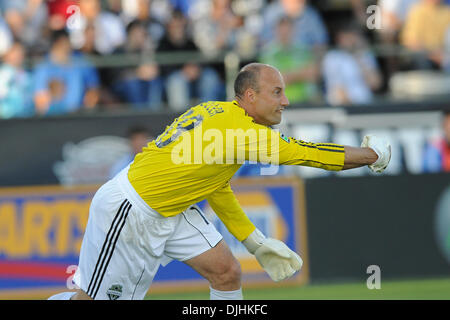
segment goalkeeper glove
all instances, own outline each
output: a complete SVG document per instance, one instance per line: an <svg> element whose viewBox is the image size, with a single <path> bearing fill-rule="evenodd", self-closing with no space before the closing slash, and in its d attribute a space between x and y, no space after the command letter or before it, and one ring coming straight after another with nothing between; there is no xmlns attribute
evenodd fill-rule
<svg viewBox="0 0 450 320"><path fill-rule="evenodd" d="M388 165L390 161L391 157L391 147L389 143L385 140L372 135L366 135L363 139L361 147L371 148L378 156L377 161L367 167L374 172L379 173L384 171Z"/></svg>
<svg viewBox="0 0 450 320"><path fill-rule="evenodd" d="M279 240L271 238L266 238L257 228L256 230L251 234L242 242L249 252L255 255L255 257L262 267L274 281L280 281L288 278L301 269L303 262L298 254L288 248L286 244Z"/></svg>

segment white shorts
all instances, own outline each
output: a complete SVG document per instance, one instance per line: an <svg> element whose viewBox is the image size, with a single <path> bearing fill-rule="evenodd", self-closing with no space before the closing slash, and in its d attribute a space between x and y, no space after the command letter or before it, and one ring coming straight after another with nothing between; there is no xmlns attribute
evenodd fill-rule
<svg viewBox="0 0 450 320"><path fill-rule="evenodd" d="M147 292L160 265L164 266L173 259L184 261L192 258L216 246L223 237L206 218L198 206L194 205L174 217L164 217L148 206L136 192L129 182L127 177L128 167L123 170L113 179L104 184L96 193L91 203L88 221L81 248L78 268L73 279L74 283L94 299L143 299Z"/></svg>

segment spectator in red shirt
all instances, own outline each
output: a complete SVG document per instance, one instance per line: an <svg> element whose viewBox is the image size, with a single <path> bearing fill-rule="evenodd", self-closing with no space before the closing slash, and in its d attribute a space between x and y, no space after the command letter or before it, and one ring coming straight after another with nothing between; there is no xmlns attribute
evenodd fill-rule
<svg viewBox="0 0 450 320"><path fill-rule="evenodd" d="M430 142L426 144L424 152L423 164L423 168L424 172L428 173L437 172L450 172L450 110L444 113L443 122L442 121L443 136L439 138L435 139Z"/></svg>

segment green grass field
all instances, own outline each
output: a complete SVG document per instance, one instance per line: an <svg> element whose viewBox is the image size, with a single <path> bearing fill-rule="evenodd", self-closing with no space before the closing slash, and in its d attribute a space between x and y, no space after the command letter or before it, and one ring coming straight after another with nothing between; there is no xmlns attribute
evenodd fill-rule
<svg viewBox="0 0 450 320"><path fill-rule="evenodd" d="M307 285L299 287L271 288L263 289L244 289L244 298L250 300L301 300L305 299L310 300L384 300L450 300L450 278L445 278L441 279L410 280L392 281L381 281L381 289L368 289L365 282L360 283ZM156 300L205 300L209 299L209 291L203 291L201 292L194 292L163 294L149 294L145 299Z"/></svg>

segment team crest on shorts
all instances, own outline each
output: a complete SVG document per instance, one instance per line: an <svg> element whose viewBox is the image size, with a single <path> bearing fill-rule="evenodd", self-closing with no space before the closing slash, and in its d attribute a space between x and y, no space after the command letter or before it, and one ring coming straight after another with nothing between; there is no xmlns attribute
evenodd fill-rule
<svg viewBox="0 0 450 320"><path fill-rule="evenodd" d="M117 284L113 284L107 291L107 296L108 296L110 300L117 300L122 294L122 285Z"/></svg>

